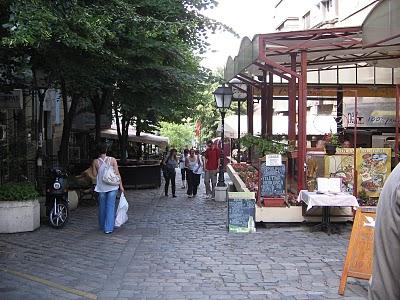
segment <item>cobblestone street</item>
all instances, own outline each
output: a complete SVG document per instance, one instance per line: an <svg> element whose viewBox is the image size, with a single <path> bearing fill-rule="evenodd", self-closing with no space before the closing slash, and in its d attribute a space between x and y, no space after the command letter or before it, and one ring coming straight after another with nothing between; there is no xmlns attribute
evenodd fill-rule
<svg viewBox="0 0 400 300"><path fill-rule="evenodd" d="M44 224L35 232L18 234L0 235L0 299L102 299L343 299L367 299L367 282L349 279L344 298L337 295L337 291L351 228L351 224L341 226L342 234L329 236L321 232L310 232L310 227L303 225L258 225L256 234L229 234L226 229L226 204L203 199L203 186L197 198L187 199L178 179L178 198L164 197L162 190L129 190L127 196L130 206L128 223L110 235L103 234L97 227L97 206L80 207L71 213L70 221L63 230L55 230Z"/></svg>

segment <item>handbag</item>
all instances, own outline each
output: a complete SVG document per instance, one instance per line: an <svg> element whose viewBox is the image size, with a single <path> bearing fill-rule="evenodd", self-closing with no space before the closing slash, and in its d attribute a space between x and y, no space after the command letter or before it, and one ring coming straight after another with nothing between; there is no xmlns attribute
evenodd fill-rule
<svg viewBox="0 0 400 300"><path fill-rule="evenodd" d="M116 174L115 175L114 167L110 165L110 160L109 158L107 163L107 160L108 156L103 162L107 165L105 165L105 170L102 178L103 182L109 185L117 186L120 185L121 179L119 178L121 177Z"/></svg>
<svg viewBox="0 0 400 300"><path fill-rule="evenodd" d="M123 192L120 197L119 204L117 210L115 222L115 227L119 227L125 223L128 219L127 210L128 212L129 205Z"/></svg>

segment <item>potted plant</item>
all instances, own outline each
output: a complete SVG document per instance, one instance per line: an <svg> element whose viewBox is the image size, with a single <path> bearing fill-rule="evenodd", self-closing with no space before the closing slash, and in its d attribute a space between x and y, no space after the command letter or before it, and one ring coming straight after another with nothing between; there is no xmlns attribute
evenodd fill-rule
<svg viewBox="0 0 400 300"><path fill-rule="evenodd" d="M340 146L339 138L337 134L332 133L332 131L329 132L331 133L325 134L324 138L325 144L325 151L327 155L334 155L336 152L336 148Z"/></svg>
<svg viewBox="0 0 400 300"><path fill-rule="evenodd" d="M0 186L0 233L10 233L32 231L40 226L40 205L38 199L39 194L37 192L33 184L29 182L21 182L19 183L8 183Z"/></svg>

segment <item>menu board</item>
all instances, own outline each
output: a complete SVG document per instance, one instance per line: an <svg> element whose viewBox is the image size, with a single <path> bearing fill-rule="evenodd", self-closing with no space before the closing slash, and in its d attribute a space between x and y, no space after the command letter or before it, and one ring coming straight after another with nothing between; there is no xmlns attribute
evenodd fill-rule
<svg viewBox="0 0 400 300"><path fill-rule="evenodd" d="M385 182L391 171L391 148L358 148L357 151L357 159L358 181L358 191L365 190L368 195L374 197L379 197L381 191Z"/></svg>
<svg viewBox="0 0 400 300"><path fill-rule="evenodd" d="M255 197L254 193L250 192L237 192L233 193L228 193L228 228L229 232L248 233L252 231L251 226L256 226L254 225L255 215Z"/></svg>
<svg viewBox="0 0 400 300"><path fill-rule="evenodd" d="M391 171L391 148L356 148L356 160L357 164L356 169L358 173L357 184L357 192L364 190L369 197L378 197L382 189L385 182ZM325 157L325 169L324 176L329 177L338 177L342 178L342 191L353 193L354 185L354 156L353 158L354 149L346 148L338 148L336 155Z"/></svg>
<svg viewBox="0 0 400 300"><path fill-rule="evenodd" d="M266 164L262 164L260 168L260 197L278 197L284 195L286 192L286 183L285 181L286 177L286 169L285 165L275 166L267 166Z"/></svg>

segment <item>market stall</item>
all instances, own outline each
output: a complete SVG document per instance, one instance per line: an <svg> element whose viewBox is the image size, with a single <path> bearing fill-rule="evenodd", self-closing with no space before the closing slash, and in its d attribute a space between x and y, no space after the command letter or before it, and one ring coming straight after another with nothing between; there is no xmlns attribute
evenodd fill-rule
<svg viewBox="0 0 400 300"><path fill-rule="evenodd" d="M132 147L128 147L128 159L125 160L123 164L119 162L119 168L122 178L125 188L155 188L161 186L161 172L160 168L161 156L160 150L167 148L169 138L146 133L141 133L137 135L135 130L130 129L128 133L128 143L132 143ZM111 129L101 130L101 137L118 142L118 134L116 129L109 128ZM131 152L139 149L140 155L135 154L139 151Z"/></svg>

